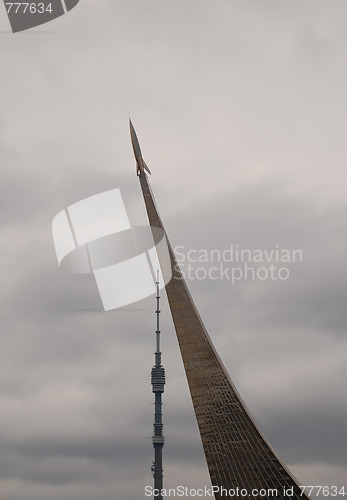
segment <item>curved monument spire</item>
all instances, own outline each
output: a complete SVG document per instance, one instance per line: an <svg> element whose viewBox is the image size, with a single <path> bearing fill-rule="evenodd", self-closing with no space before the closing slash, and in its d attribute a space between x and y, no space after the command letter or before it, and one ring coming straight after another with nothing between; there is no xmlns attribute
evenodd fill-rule
<svg viewBox="0 0 347 500"><path fill-rule="evenodd" d="M192 400L216 500L243 496L241 490L250 498L261 497L265 499L299 500L310 498L303 493L294 477L278 457L258 427L235 387L222 362L211 340L193 301L168 239L172 272L172 279L165 287L183 361ZM150 225L165 230L154 201L145 170L145 166L136 133L130 121L131 138L137 163L137 171ZM262 489L264 494L259 494Z"/></svg>

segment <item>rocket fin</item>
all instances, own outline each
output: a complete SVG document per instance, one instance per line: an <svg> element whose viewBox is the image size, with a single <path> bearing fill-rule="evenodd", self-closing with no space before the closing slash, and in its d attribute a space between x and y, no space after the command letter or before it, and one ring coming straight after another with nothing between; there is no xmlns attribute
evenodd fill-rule
<svg viewBox="0 0 347 500"><path fill-rule="evenodd" d="M143 160L143 165L144 167L151 176L151 171L150 170L144 161Z"/></svg>

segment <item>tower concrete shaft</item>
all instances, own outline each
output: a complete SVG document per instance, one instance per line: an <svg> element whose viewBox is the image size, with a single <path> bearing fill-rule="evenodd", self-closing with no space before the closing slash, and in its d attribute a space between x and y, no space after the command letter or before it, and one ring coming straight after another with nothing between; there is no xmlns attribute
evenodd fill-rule
<svg viewBox="0 0 347 500"><path fill-rule="evenodd" d="M159 276L156 285L157 289L156 304L157 305L156 310L157 325L156 332L156 342L155 363L151 372L151 377L152 391L155 396L155 401L154 426L154 431L152 439L154 450L154 461L152 467L154 482L154 490L160 493L154 497L159 500L164 500L161 492L163 488L163 473L162 456L164 441L162 415L162 393L164 392L165 378L165 370L161 363L160 336L160 304L159 281Z"/></svg>
<svg viewBox="0 0 347 500"><path fill-rule="evenodd" d="M170 244L167 237L172 271L172 279L165 287L182 357L196 417L212 484L215 488L215 500L235 499L237 489L245 491L248 497L260 496L265 499L289 500L301 500L309 498L301 490L297 482L276 454L258 427L235 387L224 366L211 340L193 301ZM157 209L144 168L139 173L140 183L150 225L165 230ZM255 495L255 490L263 493ZM157 237L153 231L154 240Z"/></svg>

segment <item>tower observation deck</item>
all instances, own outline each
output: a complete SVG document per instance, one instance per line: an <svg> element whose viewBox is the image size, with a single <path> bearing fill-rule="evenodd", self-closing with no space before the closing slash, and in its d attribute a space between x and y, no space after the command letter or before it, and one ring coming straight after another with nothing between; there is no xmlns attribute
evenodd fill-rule
<svg viewBox="0 0 347 500"><path fill-rule="evenodd" d="M153 426L154 430L152 439L154 450L154 459L152 467L154 482L154 489L156 493L155 499L163 500L163 496L161 494L163 487L163 477L162 454L164 442L162 415L162 395L164 391L165 379L165 370L161 363L160 334L160 302L159 279L159 271L156 284L157 291L156 300L156 311L155 311L157 320L156 329L156 340L155 363L151 372L151 377L152 391L155 396L155 403L154 424Z"/></svg>
<svg viewBox="0 0 347 500"><path fill-rule="evenodd" d="M209 472L216 500L230 499L240 496L270 500L301 500L310 498L300 489L297 481L279 458L259 429L248 409L236 389L217 352L197 310L168 239L172 273L172 279L165 287L180 349ZM134 128L130 121L130 128L133 147L137 163L137 171L150 225L165 230L164 226L158 212L145 170L150 171L144 162ZM236 494L237 489L244 494Z"/></svg>

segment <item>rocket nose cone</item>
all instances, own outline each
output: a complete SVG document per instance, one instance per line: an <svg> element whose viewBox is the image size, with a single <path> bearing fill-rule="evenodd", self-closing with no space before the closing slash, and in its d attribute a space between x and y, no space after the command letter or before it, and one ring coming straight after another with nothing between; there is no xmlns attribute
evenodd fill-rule
<svg viewBox="0 0 347 500"><path fill-rule="evenodd" d="M138 139L134 128L132 123L130 119L129 118L129 123L130 129L131 139L135 157L137 162L137 163L141 163L142 155Z"/></svg>
<svg viewBox="0 0 347 500"><path fill-rule="evenodd" d="M135 129L131 120L129 119L130 134L131 134L132 141L137 142L135 143L139 144L137 136Z"/></svg>
<svg viewBox="0 0 347 500"><path fill-rule="evenodd" d="M132 122L130 118L129 119L129 124L130 132L132 139L135 135L136 137L136 133Z"/></svg>

